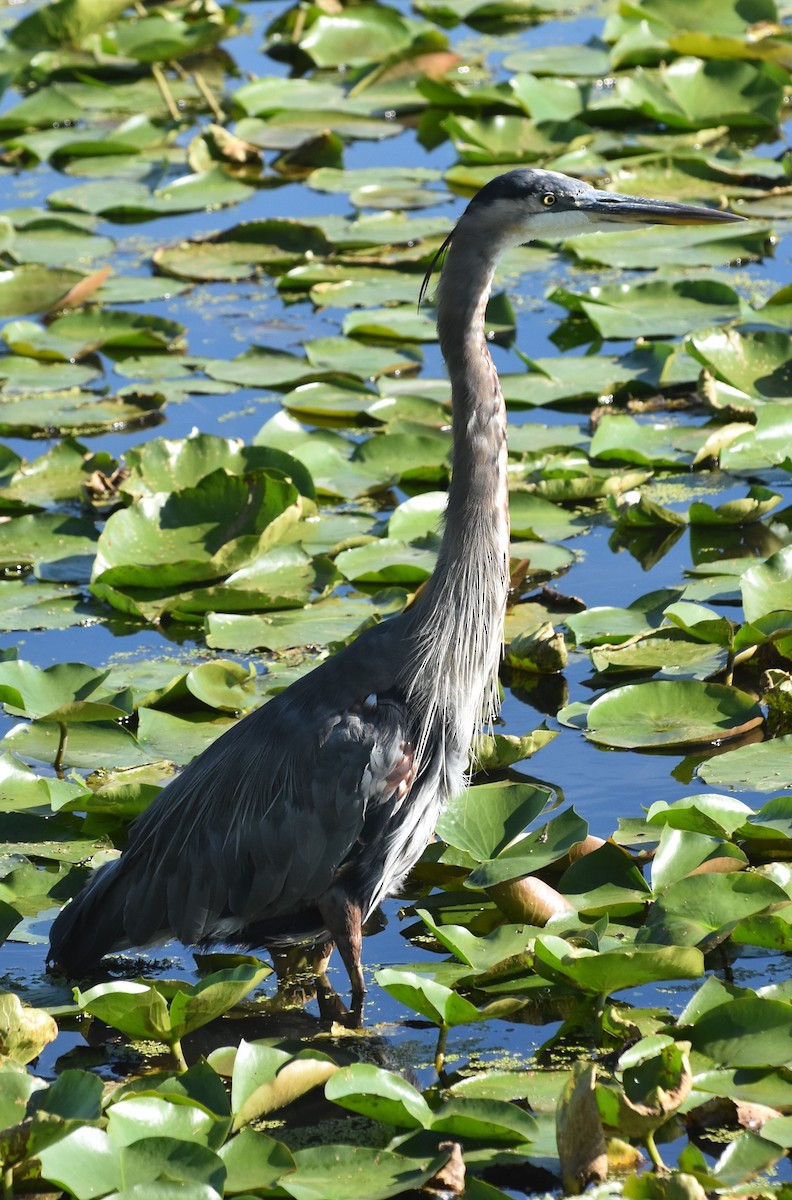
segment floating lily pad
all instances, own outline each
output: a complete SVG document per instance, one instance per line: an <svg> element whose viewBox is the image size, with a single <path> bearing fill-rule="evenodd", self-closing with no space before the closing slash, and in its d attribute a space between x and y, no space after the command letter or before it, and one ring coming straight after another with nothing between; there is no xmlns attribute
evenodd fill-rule
<svg viewBox="0 0 792 1200"><path fill-rule="evenodd" d="M344 13L342 20L317 12L298 42L299 47L319 68L333 68L341 65L354 66L379 61L384 43L391 55L405 49L412 39L412 31L409 23L394 10L370 5Z"/></svg>
<svg viewBox="0 0 792 1200"><path fill-rule="evenodd" d="M763 720L762 710L751 697L735 688L692 680L650 682L624 686L599 697L588 710L585 732L587 738L600 744L630 748L691 745L699 743L716 742L739 735L760 725Z"/></svg>
<svg viewBox="0 0 792 1200"><path fill-rule="evenodd" d="M398 1195L407 1188L419 1188L447 1162L445 1154L423 1161L405 1157L391 1151L343 1144L308 1148L295 1152L296 1170L278 1181L295 1200L383 1200Z"/></svg>
<svg viewBox="0 0 792 1200"><path fill-rule="evenodd" d="M284 219L251 221L240 224L218 234L182 242L178 245L159 248L154 255L154 261L160 270L179 278L206 280L228 280L250 278L263 269L282 269L310 254L327 254L330 248L326 238L316 227L303 222Z"/></svg>
<svg viewBox="0 0 792 1200"><path fill-rule="evenodd" d="M134 181L119 181L116 187L108 188L102 180L57 190L51 193L48 199L53 208L60 210L73 210L117 218L141 218L206 210L237 203L251 196L254 190L248 185L236 180L218 167L208 171L176 178L158 188L150 189L144 184Z"/></svg>
<svg viewBox="0 0 792 1200"><path fill-rule="evenodd" d="M258 616L246 616L210 614L207 619L207 644L215 648L244 652L257 648L266 648L277 651L300 646L322 646L331 643L346 643L381 614L381 608L368 601L330 599L309 606L297 613L282 613Z"/></svg>
<svg viewBox="0 0 792 1200"><path fill-rule="evenodd" d="M747 261L761 258L766 250L768 231L745 230L738 226L665 226L627 233L583 234L565 243L565 247L583 262L613 267L642 270L664 267L674 261L689 268L719 266L738 260Z"/></svg>
<svg viewBox="0 0 792 1200"><path fill-rule="evenodd" d="M549 298L583 312L602 338L628 338L683 335L696 326L733 319L740 314L739 296L728 284L713 280L688 280L676 282L662 280L642 283L591 287L586 294L571 294L562 289L552 292Z"/></svg>
<svg viewBox="0 0 792 1200"><path fill-rule="evenodd" d="M792 770L790 766L792 747L792 735L786 735L766 742L740 747L701 764L697 769L698 776L710 785L735 789L747 789L763 792L769 792L792 787Z"/></svg>
<svg viewBox="0 0 792 1200"><path fill-rule="evenodd" d="M0 274L0 316L5 317L45 312L57 307L73 287L85 277L81 272L31 263L15 267Z"/></svg>

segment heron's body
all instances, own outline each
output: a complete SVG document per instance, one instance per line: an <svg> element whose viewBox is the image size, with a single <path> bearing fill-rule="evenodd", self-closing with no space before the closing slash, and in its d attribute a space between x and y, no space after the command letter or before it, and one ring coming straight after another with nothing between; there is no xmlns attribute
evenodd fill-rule
<svg viewBox="0 0 792 1200"><path fill-rule="evenodd" d="M252 945L338 942L358 1005L364 991L360 960L360 923L400 882L422 853L445 799L463 788L471 744L480 723L497 709L497 678L508 584L509 542L505 406L484 335L484 311L496 262L505 249L535 237L563 236L611 223L702 222L736 219L716 211L612 196L552 172L519 170L494 180L472 200L450 240L438 292L438 333L452 384L454 442L452 479L437 567L417 603L405 613L363 633L355 642L236 725L188 766L133 826L127 848L118 860L102 868L52 925L51 959L71 973L83 971L113 948L148 945L175 936L189 944L223 940Z"/></svg>

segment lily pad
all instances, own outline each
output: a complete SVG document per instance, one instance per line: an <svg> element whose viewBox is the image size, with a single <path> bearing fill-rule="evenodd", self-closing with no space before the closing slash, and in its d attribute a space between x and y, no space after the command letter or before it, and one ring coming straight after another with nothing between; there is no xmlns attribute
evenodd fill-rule
<svg viewBox="0 0 792 1200"><path fill-rule="evenodd" d="M604 745L632 748L692 745L719 741L737 736L762 724L763 712L753 698L735 688L693 680L670 680L627 685L609 692L595 700L588 710L585 736L590 740Z"/></svg>
<svg viewBox="0 0 792 1200"><path fill-rule="evenodd" d="M710 785L740 790L747 789L763 792L771 792L792 787L792 771L790 753L792 749L792 735L786 735L766 742L740 747L703 763L697 767L697 775Z"/></svg>

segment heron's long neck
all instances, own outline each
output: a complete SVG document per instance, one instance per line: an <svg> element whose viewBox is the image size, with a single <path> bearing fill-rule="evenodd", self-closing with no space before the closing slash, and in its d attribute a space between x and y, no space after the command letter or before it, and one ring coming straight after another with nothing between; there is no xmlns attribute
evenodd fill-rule
<svg viewBox="0 0 792 1200"><path fill-rule="evenodd" d="M497 672L501 654L508 585L509 526L507 476L506 413L500 384L484 337L484 314L495 262L483 256L459 228L449 250L438 290L437 316L440 344L451 380L453 412L453 449L452 476L437 567L416 608L419 652L411 666L417 667L413 690L442 718L460 750L465 753L482 720L493 717L498 707Z"/></svg>

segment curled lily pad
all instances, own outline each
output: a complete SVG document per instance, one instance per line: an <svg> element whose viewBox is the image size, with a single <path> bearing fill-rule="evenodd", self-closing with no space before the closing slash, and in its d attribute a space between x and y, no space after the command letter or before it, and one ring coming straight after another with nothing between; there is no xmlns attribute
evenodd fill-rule
<svg viewBox="0 0 792 1200"><path fill-rule="evenodd" d="M308 470L296 459L283 451L264 446L246 446L237 439L226 439L193 431L186 439L157 439L131 449L125 457L129 472L121 484L121 491L132 496L148 495L195 486L215 470L222 469L232 474L244 476L252 471L264 469L279 471L287 478L292 478L302 494L311 497L315 494Z"/></svg>
<svg viewBox="0 0 792 1200"><path fill-rule="evenodd" d="M265 966L253 967L249 965L215 973L194 985L121 981L99 984L85 992L75 989L75 998L81 1009L99 1018L132 1038L160 1040L175 1048L185 1034L206 1024L229 1009L256 987L271 970Z"/></svg>
<svg viewBox="0 0 792 1200"><path fill-rule="evenodd" d="M547 789L528 784L504 782L472 787L449 801L439 819L436 829L438 835L451 845L464 850L479 861L490 859L504 848L538 816L551 797Z"/></svg>
<svg viewBox="0 0 792 1200"><path fill-rule="evenodd" d="M692 335L688 342L689 352L718 378L747 394L766 401L788 397L792 383L792 369L789 364L792 353L792 338L786 333L766 331L744 332L732 329L724 330L715 329Z"/></svg>
<svg viewBox="0 0 792 1200"><path fill-rule="evenodd" d="M447 1028L486 1020L490 1014L486 1008L480 1009L453 990L429 978L401 969L383 968L376 973L377 982L395 998L436 1024Z"/></svg>
<svg viewBox="0 0 792 1200"><path fill-rule="evenodd" d="M58 1031L56 1023L50 1015L42 1010L23 1006L18 997L12 993L2 992L0 996L0 1053L16 1062L24 1064L38 1057L45 1046L56 1038Z"/></svg>
<svg viewBox="0 0 792 1200"><path fill-rule="evenodd" d="M413 1129L430 1127L432 1122L432 1111L420 1092L400 1076L370 1064L356 1063L335 1073L328 1081L325 1088L326 1097L343 1107L399 1127Z"/></svg>
<svg viewBox="0 0 792 1200"><path fill-rule="evenodd" d="M153 587L211 580L249 563L267 545L279 541L279 534L300 514L296 487L261 470L242 478L228 475L219 468L192 487L173 493L157 493L110 517L100 538L94 573L94 589L104 598L103 585Z"/></svg>
<svg viewBox="0 0 792 1200"><path fill-rule="evenodd" d="M602 996L626 988L666 979L698 979L703 969L703 958L700 951L673 946L638 946L596 951L586 947L575 947L564 939L550 934L540 934L535 943L536 968L539 973L551 979L565 978L570 985Z"/></svg>
<svg viewBox="0 0 792 1200"><path fill-rule="evenodd" d="M764 563L751 568L742 576L741 586L746 621L754 622L773 612L792 610L792 575L789 570L792 563L792 550L785 548L770 558Z"/></svg>
<svg viewBox="0 0 792 1200"><path fill-rule="evenodd" d="M231 1103L234 1116L234 1128L237 1129L291 1102L316 1087L324 1085L338 1070L337 1064L325 1054L308 1051L295 1055L263 1042L249 1042L242 1040L234 1058L231 1087Z"/></svg>
<svg viewBox="0 0 792 1200"><path fill-rule="evenodd" d="M43 670L21 659L0 663L0 698L8 711L40 720L69 723L80 721L115 721L129 714L131 699L127 691L117 694L107 693L101 687L108 674L107 670L98 672L86 664L76 663L59 663Z"/></svg>

